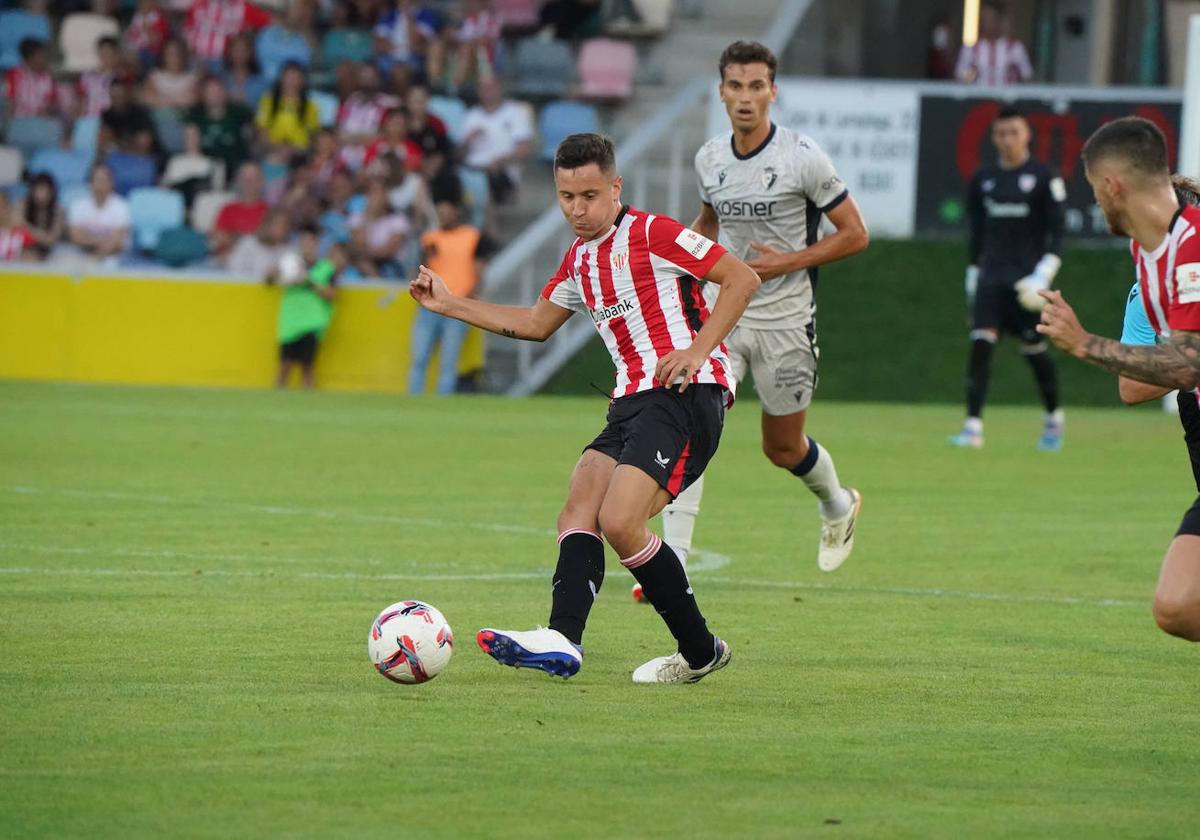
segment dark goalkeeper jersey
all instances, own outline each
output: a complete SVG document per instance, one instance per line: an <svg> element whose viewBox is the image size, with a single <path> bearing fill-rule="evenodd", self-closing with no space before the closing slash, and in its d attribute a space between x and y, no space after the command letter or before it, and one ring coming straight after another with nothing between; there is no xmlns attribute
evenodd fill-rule
<svg viewBox="0 0 1200 840"><path fill-rule="evenodd" d="M969 241L969 263L980 267L985 277L992 271L1021 275L1029 273L1042 256L1048 253L1058 255L1061 249L1066 193L1063 180L1047 166L1031 158L1019 167L1007 170L998 165L985 166L976 173L971 182L968 195Z"/></svg>

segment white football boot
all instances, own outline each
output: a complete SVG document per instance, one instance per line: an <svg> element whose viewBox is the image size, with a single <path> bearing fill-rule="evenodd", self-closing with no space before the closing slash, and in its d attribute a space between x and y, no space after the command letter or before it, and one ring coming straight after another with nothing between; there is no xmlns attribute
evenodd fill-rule
<svg viewBox="0 0 1200 840"><path fill-rule="evenodd" d="M831 572L840 567L849 556L853 548L855 524L862 507L862 498L860 493L852 488L844 488L852 495L853 503L849 511L840 518L832 519L822 518L822 524L818 560L818 566L822 571Z"/></svg>
<svg viewBox="0 0 1200 840"><path fill-rule="evenodd" d="M638 667L632 674L632 682L642 684L656 684L695 683L710 673L726 666L731 658L731 647L720 638L714 637L715 654L712 662L700 669L692 669L680 652L667 656L657 657Z"/></svg>
<svg viewBox="0 0 1200 840"><path fill-rule="evenodd" d="M477 633L476 640L482 650L501 664L517 668L534 668L542 670L551 675L569 678L579 671L582 661L582 651L561 633L552 629L540 627L530 631L505 631L488 628L482 629Z"/></svg>

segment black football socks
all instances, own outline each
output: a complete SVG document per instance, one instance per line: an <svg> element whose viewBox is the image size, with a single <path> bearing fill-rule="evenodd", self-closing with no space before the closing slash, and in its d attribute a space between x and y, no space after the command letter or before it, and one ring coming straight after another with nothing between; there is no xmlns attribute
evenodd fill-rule
<svg viewBox="0 0 1200 840"><path fill-rule="evenodd" d="M575 645L580 646L588 615L604 579L604 545L599 535L591 531L575 529L563 532L559 537L559 557L553 579L552 604L549 627L561 633Z"/></svg>
<svg viewBox="0 0 1200 840"><path fill-rule="evenodd" d="M645 596L663 619L679 646L679 651L692 669L700 669L710 664L714 659L715 641L698 606L684 569L673 549L656 535L651 535L651 540L644 549L632 557L621 560L641 585Z"/></svg>

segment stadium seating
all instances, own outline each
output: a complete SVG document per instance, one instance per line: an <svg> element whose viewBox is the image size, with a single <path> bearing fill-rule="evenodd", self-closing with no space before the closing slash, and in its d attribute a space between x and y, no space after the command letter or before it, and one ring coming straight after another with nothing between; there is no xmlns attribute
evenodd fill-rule
<svg viewBox="0 0 1200 840"><path fill-rule="evenodd" d="M539 120L539 130L541 145L540 158L548 162L553 161L556 147L567 136L574 133L599 131L599 121L596 109L588 104L570 101L561 100L550 103L543 108Z"/></svg>
<svg viewBox="0 0 1200 840"><path fill-rule="evenodd" d="M116 20L108 16L85 13L74 13L63 18L58 42L60 52L63 57L63 69L70 73L78 73L98 68L99 64L97 41L104 36L119 37L119 26Z"/></svg>
<svg viewBox="0 0 1200 840"><path fill-rule="evenodd" d="M493 10L499 19L503 30L506 34L523 33L536 29L539 23L539 14L540 0L494 0Z"/></svg>
<svg viewBox="0 0 1200 840"><path fill-rule="evenodd" d="M327 68L332 68L342 61L358 62L370 60L374 54L373 38L369 32L358 30L330 30L324 37L321 44L321 54L322 64Z"/></svg>
<svg viewBox="0 0 1200 840"><path fill-rule="evenodd" d="M665 33L669 26L673 8L673 0L631 0L640 18L637 22L621 21L619 25L612 25L608 28L609 32L627 37L634 36L654 37Z"/></svg>
<svg viewBox="0 0 1200 840"><path fill-rule="evenodd" d="M467 107L460 99L442 96L430 96L428 103L429 112L440 119L445 123L450 139L455 142L460 141L467 111Z"/></svg>
<svg viewBox="0 0 1200 840"><path fill-rule="evenodd" d="M10 146L0 146L0 188L5 188L22 181L23 165L23 155L18 148Z"/></svg>
<svg viewBox="0 0 1200 840"><path fill-rule="evenodd" d="M154 186L156 182L156 165L153 157L115 151L108 154L104 161L112 171L116 192L125 197L134 189Z"/></svg>
<svg viewBox="0 0 1200 840"><path fill-rule="evenodd" d="M7 69L20 64L19 44L26 38L35 38L49 44L51 40L51 27L48 19L44 16L18 10L0 11L0 69Z"/></svg>
<svg viewBox="0 0 1200 840"><path fill-rule="evenodd" d="M82 116L75 119L71 137L72 148L79 152L85 152L94 158L98 142L100 122L99 117L89 116Z"/></svg>
<svg viewBox="0 0 1200 840"><path fill-rule="evenodd" d="M60 188L72 185L86 183L93 158L89 153L50 147L46 147L37 150L32 157L28 166L29 175L45 172L51 175Z"/></svg>
<svg viewBox="0 0 1200 840"><path fill-rule="evenodd" d="M623 101L632 95L637 62L636 50L631 43L607 38L598 38L585 41L581 48L579 59L580 95L589 99L607 101Z"/></svg>
<svg viewBox="0 0 1200 840"><path fill-rule="evenodd" d="M339 105L339 101L336 95L324 91L309 90L309 99L316 104L320 118L320 122L323 127L329 127L336 124Z"/></svg>
<svg viewBox="0 0 1200 840"><path fill-rule="evenodd" d="M66 186L58 190L58 198L59 204L65 208L68 207L78 199L85 196L90 192L89 187L85 184L74 184Z"/></svg>
<svg viewBox="0 0 1200 840"><path fill-rule="evenodd" d="M471 225L481 230L486 229L486 211L489 198L489 187L487 174L479 170L463 167L458 170L459 179L463 190L463 202L470 215L468 220Z"/></svg>
<svg viewBox="0 0 1200 840"><path fill-rule="evenodd" d="M218 191L206 191L198 194L195 199L191 211L191 224L195 230L205 234L209 233L212 229L217 216L226 205L236 200L237 196L234 192Z"/></svg>
<svg viewBox="0 0 1200 840"><path fill-rule="evenodd" d="M519 43L516 56L516 74L515 89L521 96L546 99L566 96L572 83L574 61L570 47L559 41L526 40Z"/></svg>
<svg viewBox="0 0 1200 840"><path fill-rule="evenodd" d="M10 120L6 132L6 141L8 145L18 147L27 158L32 156L40 147L54 147L60 145L63 131L62 125L58 120L46 117L20 117Z"/></svg>
<svg viewBox="0 0 1200 840"><path fill-rule="evenodd" d="M134 188L128 195L135 244L138 249L144 251L152 251L158 246L161 233L167 229L181 226L184 221L184 204L182 196L174 190L151 187Z"/></svg>
<svg viewBox="0 0 1200 840"><path fill-rule="evenodd" d="M162 230L159 236L155 254L157 259L170 267L179 268L204 261L208 255L208 242L202 234L186 226L177 226Z"/></svg>

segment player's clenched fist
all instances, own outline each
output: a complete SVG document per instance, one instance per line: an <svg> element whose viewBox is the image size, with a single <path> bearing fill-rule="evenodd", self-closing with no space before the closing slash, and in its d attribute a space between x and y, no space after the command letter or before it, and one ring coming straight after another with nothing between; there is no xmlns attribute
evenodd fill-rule
<svg viewBox="0 0 1200 840"><path fill-rule="evenodd" d="M423 265L420 265L417 277L410 282L409 293L421 306L434 312L440 312L451 294L441 277Z"/></svg>
<svg viewBox="0 0 1200 840"><path fill-rule="evenodd" d="M677 379L683 380L679 383L679 389L681 393L686 390L693 377L708 358L706 354L702 354L690 348L675 350L660 358L656 367L655 378L667 388L671 388Z"/></svg>
<svg viewBox="0 0 1200 840"><path fill-rule="evenodd" d="M1038 332L1049 337L1054 344L1062 350L1080 358L1085 355L1088 333L1084 330L1073 309L1065 300L1061 292L1054 290L1046 290L1039 293L1046 303L1041 315L1041 321L1037 328Z"/></svg>

